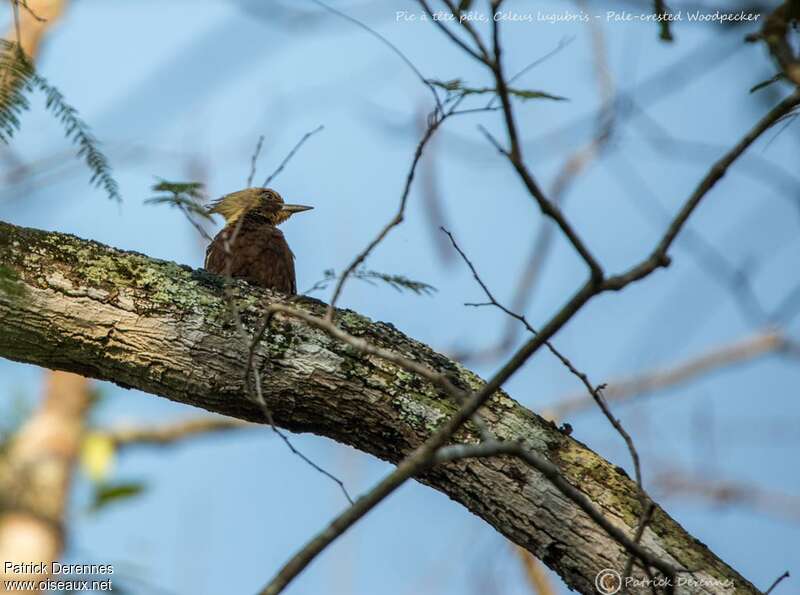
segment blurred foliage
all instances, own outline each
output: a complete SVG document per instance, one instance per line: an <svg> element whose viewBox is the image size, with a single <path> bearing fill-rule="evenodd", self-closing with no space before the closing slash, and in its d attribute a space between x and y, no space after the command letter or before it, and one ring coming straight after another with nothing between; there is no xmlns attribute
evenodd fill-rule
<svg viewBox="0 0 800 595"><path fill-rule="evenodd" d="M151 191L163 193L154 197L144 200L145 204L154 205L167 204L178 208L188 214L197 215L205 219L212 220L211 216L204 204L206 197L203 184L198 182L172 182L159 178L159 182L151 187Z"/></svg>
<svg viewBox="0 0 800 595"><path fill-rule="evenodd" d="M78 146L77 157L83 157L92 174L90 180L91 184L104 189L110 199L121 201L118 184L111 174L111 168L106 157L98 148L99 142L92 134L87 124L81 120L75 108L66 103L61 92L38 73L17 43L0 40L0 140L8 144L16 131L20 129L20 115L31 107L26 94L38 90L45 94L47 109L52 112L64 129L66 138Z"/></svg>
<svg viewBox="0 0 800 595"><path fill-rule="evenodd" d="M110 474L114 465L116 454L116 448L114 442L107 434L97 431L87 433L82 443L80 455L81 466L85 474L92 480L99 483L105 481Z"/></svg>
<svg viewBox="0 0 800 595"><path fill-rule="evenodd" d="M432 79L427 81L432 85L442 89L453 95L460 96L492 94L497 95L497 89L490 87L482 87L476 88L464 86L462 79L455 79L448 81L441 81ZM517 89L508 87L507 91L509 95L523 100L540 99L546 99L558 101L569 101L566 97L555 95L541 91Z"/></svg>
<svg viewBox="0 0 800 595"><path fill-rule="evenodd" d="M143 493L146 487L145 482L131 481L124 481L113 483L100 483L95 486L92 502L90 506L90 512L97 512L111 504L130 499Z"/></svg>
<svg viewBox="0 0 800 595"><path fill-rule="evenodd" d="M13 393L10 399L5 402L0 417L0 458L5 454L14 437L24 422L32 413L33 408L31 397L17 388Z"/></svg>
<svg viewBox="0 0 800 595"><path fill-rule="evenodd" d="M363 268L359 268L352 272L350 276L375 286L379 286L377 282L381 282L388 285L399 292L410 291L417 295L430 295L439 290L433 286L423 282L410 279L402 275L390 274L370 270ZM313 286L304 293L307 294L325 289L332 283L339 278L334 269L328 269L323 272L323 278L315 283Z"/></svg>
<svg viewBox="0 0 800 595"><path fill-rule="evenodd" d="M93 492L92 501L89 507L90 512L96 512L110 504L134 497L142 493L145 487L142 482L128 481L111 482L107 480L113 471L116 459L116 445L109 435L101 431L92 431L87 433L81 446L80 460L82 469L92 482L93 486Z"/></svg>

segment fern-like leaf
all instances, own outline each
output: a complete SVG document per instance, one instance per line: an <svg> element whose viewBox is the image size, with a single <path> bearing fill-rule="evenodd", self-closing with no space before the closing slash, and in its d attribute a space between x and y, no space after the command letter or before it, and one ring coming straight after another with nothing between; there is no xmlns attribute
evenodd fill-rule
<svg viewBox="0 0 800 595"><path fill-rule="evenodd" d="M29 62L25 57L23 52L16 43L0 40L0 140L6 144L8 144L16 131L20 129L20 117L23 112L29 109L30 105L25 93L31 91L30 80L33 73Z"/></svg>
<svg viewBox="0 0 800 595"><path fill-rule="evenodd" d="M438 290L433 286L427 283L410 279L402 275L394 274L389 274L366 269L362 267L352 272L351 277L362 281L374 286L378 286L377 281L384 283L399 292L410 291L417 295L431 295ZM308 294L325 289L333 282L339 278L333 269L326 269L323 273L323 278L319 280L303 294Z"/></svg>
<svg viewBox="0 0 800 595"><path fill-rule="evenodd" d="M181 209L187 214L197 215L205 219L213 220L204 204L206 198L203 184L198 182L171 182L160 178L159 183L152 186L152 191L164 193L145 200L145 204L154 205L166 204Z"/></svg>
<svg viewBox="0 0 800 595"><path fill-rule="evenodd" d="M91 132L87 124L80 119L76 109L67 103L59 90L48 82L46 78L37 73L32 63L17 43L0 40L0 140L7 144L20 126L19 116L31 106L25 94L36 89L44 93L46 97L46 106L55 116L63 126L67 139L78 146L77 157L82 157L92 172L90 183L103 188L111 200L122 201L118 185L111 172L111 168L106 157L100 150L98 141Z"/></svg>

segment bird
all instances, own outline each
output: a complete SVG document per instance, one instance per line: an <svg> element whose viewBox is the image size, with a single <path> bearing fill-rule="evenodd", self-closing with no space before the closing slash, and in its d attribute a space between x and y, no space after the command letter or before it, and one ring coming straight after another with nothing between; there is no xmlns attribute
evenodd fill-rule
<svg viewBox="0 0 800 595"><path fill-rule="evenodd" d="M297 292L294 262L294 256L278 226L290 218L293 214L309 210L314 207L297 204L286 204L278 192L269 188L251 187L225 195L209 204L207 214L220 214L225 220L225 226L213 239L206 251L204 268L210 272L245 280L250 284L278 291L293 297Z"/></svg>

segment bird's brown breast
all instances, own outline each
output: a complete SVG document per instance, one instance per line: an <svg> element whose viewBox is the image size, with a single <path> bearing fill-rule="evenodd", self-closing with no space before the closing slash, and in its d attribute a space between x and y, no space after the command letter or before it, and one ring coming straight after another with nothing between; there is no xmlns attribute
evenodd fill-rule
<svg viewBox="0 0 800 595"><path fill-rule="evenodd" d="M297 293L293 255L281 231L269 223L244 221L230 248L226 251L226 242L233 235L236 225L229 225L219 232L207 249L205 267L210 272L242 279L254 285L276 290L292 296Z"/></svg>

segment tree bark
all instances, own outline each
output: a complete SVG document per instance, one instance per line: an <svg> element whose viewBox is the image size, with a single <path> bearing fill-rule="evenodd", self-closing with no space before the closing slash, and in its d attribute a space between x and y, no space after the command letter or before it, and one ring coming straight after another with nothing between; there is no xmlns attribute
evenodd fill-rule
<svg viewBox="0 0 800 595"><path fill-rule="evenodd" d="M0 224L0 300L0 356L105 380L234 417L263 423L261 408L247 398L243 379L248 350L231 320L223 293L223 280L207 272L108 247L67 235ZM321 434L391 462L397 462L427 437L458 406L424 380L374 356L366 356L298 320L277 315L256 350L255 363L262 376L264 396L277 424L292 431ZM583 593L594 593L596 573L607 568L622 571L627 557L624 550L545 478L515 459L465 460L437 467L418 480L450 496L556 571L567 585ZM499 390L480 413L497 439L520 440L559 467L567 480L581 491L613 522L633 536L640 511L636 485L627 474ZM757 589L692 536L659 507L642 538L642 544L669 563L692 570L692 584L677 587L678 593L759 593ZM399 332L392 324L372 321L350 310L337 310L337 321L348 332L444 372L463 388L477 388L484 382L469 370ZM247 333L254 334L264 305L284 298L237 282L231 287ZM320 316L325 305L315 300L299 300L292 305ZM455 438L459 441L477 441L477 432L468 427ZM630 592L651 592L643 585Z"/></svg>

